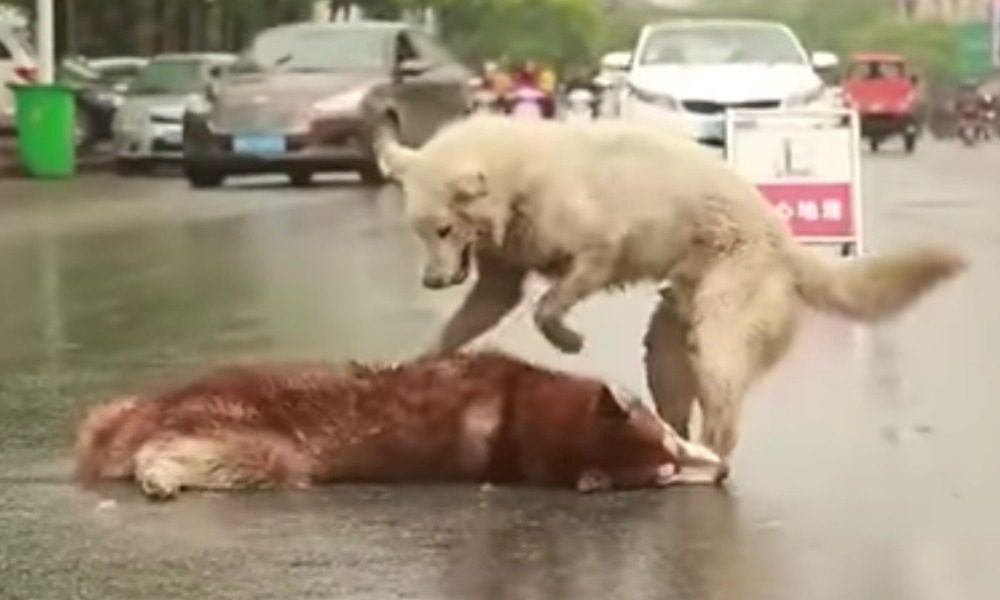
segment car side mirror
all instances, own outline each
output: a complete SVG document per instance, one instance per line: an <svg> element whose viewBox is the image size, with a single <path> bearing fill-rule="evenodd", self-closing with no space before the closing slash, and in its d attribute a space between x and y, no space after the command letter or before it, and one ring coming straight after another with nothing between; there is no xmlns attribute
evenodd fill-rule
<svg viewBox="0 0 1000 600"><path fill-rule="evenodd" d="M820 71L832 69L839 65L839 59L835 54L825 51L817 51L812 54L811 59L812 65L815 69Z"/></svg>
<svg viewBox="0 0 1000 600"><path fill-rule="evenodd" d="M431 68L430 62L420 59L407 59L400 62L397 68L397 72L398 76L405 78L418 76L423 74Z"/></svg>
<svg viewBox="0 0 1000 600"><path fill-rule="evenodd" d="M629 70L632 60L632 53L627 51L619 51L617 52L612 52L604 56L601 62L602 69L612 72L621 73Z"/></svg>

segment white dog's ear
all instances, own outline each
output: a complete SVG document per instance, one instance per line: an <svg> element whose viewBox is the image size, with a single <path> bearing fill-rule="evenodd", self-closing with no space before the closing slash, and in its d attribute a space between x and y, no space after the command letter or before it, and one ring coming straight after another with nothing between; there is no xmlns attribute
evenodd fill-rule
<svg viewBox="0 0 1000 600"><path fill-rule="evenodd" d="M486 174L480 169L466 169L452 176L448 182L452 198L456 203L464 203L487 196L489 192Z"/></svg>
<svg viewBox="0 0 1000 600"><path fill-rule="evenodd" d="M491 192L487 175L481 168L466 167L455 171L448 181L452 206L472 219L478 224L486 226L493 241L498 247L503 245L506 235L509 218L509 208L501 201L494 197L491 201L475 201L490 199Z"/></svg>
<svg viewBox="0 0 1000 600"><path fill-rule="evenodd" d="M403 146L395 140L391 138L386 137L375 140L375 148L378 155L388 176L399 179L405 173L418 158L418 152L412 149Z"/></svg>

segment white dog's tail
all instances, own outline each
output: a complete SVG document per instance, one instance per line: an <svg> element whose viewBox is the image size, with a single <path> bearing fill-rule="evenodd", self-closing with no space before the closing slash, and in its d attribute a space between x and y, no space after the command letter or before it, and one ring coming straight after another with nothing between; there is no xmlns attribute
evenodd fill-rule
<svg viewBox="0 0 1000 600"><path fill-rule="evenodd" d="M921 247L875 256L839 261L821 256L805 247L790 244L786 254L791 264L799 296L813 308L861 321L874 321L894 315L907 308L923 294L939 283L958 274L966 268L966 261L954 251L938 247Z"/></svg>

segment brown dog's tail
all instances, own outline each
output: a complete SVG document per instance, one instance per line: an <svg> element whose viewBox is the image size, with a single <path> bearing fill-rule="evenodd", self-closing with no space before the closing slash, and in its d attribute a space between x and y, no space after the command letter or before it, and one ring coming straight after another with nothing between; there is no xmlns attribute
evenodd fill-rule
<svg viewBox="0 0 1000 600"><path fill-rule="evenodd" d="M800 246L792 246L786 253L791 263L799 295L806 303L814 308L856 320L870 322L889 317L902 311L937 284L962 272L968 263L953 250L939 247L920 247L902 251L844 261L826 258Z"/></svg>
<svg viewBox="0 0 1000 600"><path fill-rule="evenodd" d="M131 477L134 469L134 453L143 441L141 433L142 428L139 417L139 397L125 397L91 408L78 426L74 448L76 478L86 484L102 479L119 479Z"/></svg>

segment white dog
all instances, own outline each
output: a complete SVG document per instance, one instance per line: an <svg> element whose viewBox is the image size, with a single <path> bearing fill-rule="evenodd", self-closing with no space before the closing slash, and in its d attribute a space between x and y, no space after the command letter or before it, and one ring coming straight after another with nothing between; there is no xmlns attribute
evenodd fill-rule
<svg viewBox="0 0 1000 600"><path fill-rule="evenodd" d="M474 257L478 272L477 283L445 329L436 350L452 351L487 331L520 302L525 275L535 271L552 281L533 314L539 330L562 351L578 352L583 338L564 324L564 317L576 303L596 292L644 281L669 281L670 288L652 320L647 338L647 377L660 410L673 427L686 436L692 404L697 397L704 416L703 440L723 457L735 447L742 398L751 383L782 356L793 337L802 304L853 319L871 321L897 313L938 282L962 270L965 261L947 249L927 248L840 263L822 258L797 244L754 186L708 150L681 136L622 122L575 125L546 122L522 122L496 117L475 117L446 127L419 152L388 142L381 145L384 159L405 190L407 213L427 252L423 283L433 289L464 283Z"/></svg>

